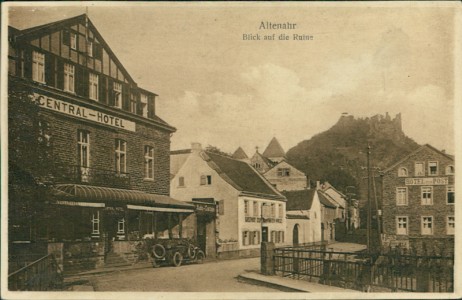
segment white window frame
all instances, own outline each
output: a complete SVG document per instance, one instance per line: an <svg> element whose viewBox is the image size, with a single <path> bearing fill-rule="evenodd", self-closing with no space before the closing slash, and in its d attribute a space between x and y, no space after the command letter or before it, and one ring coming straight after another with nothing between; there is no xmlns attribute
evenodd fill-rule
<svg viewBox="0 0 462 300"><path fill-rule="evenodd" d="M121 139L116 139L115 151L115 155L116 173L119 174L126 173L127 164L126 166L127 146L127 142Z"/></svg>
<svg viewBox="0 0 462 300"><path fill-rule="evenodd" d="M243 231L242 234L243 234L242 241L242 245L245 246L249 245L249 231Z"/></svg>
<svg viewBox="0 0 462 300"><path fill-rule="evenodd" d="M99 235L100 233L100 219L99 210L96 210L98 211L92 213L92 221L91 219L92 225L92 235Z"/></svg>
<svg viewBox="0 0 462 300"><path fill-rule="evenodd" d="M429 161L428 164L428 176L438 176L439 174L439 162L437 161ZM431 171L432 164L436 164L436 171L433 175Z"/></svg>
<svg viewBox="0 0 462 300"><path fill-rule="evenodd" d="M66 63L64 65L64 90L68 92L74 93L75 91L75 69L74 65Z"/></svg>
<svg viewBox="0 0 462 300"><path fill-rule="evenodd" d="M404 167L400 167L398 170L398 177L408 177L408 172L407 168Z"/></svg>
<svg viewBox="0 0 462 300"><path fill-rule="evenodd" d="M142 116L146 118L148 117L148 96L142 93L140 95L140 103L142 111Z"/></svg>
<svg viewBox="0 0 462 300"><path fill-rule="evenodd" d="M454 175L454 167L453 165L449 165L447 166L446 167L445 174L448 175Z"/></svg>
<svg viewBox="0 0 462 300"><path fill-rule="evenodd" d="M90 134L88 131L82 130L78 130L78 139L79 161L79 166L82 168L88 168L90 165Z"/></svg>
<svg viewBox="0 0 462 300"><path fill-rule="evenodd" d="M125 220L126 219L122 218L118 220L117 227L117 234L125 234Z"/></svg>
<svg viewBox="0 0 462 300"><path fill-rule="evenodd" d="M147 145L144 148L144 160L145 158L144 164L145 168L144 169L144 178L153 180L154 178L154 147ZM151 170L148 169L152 168L151 169Z"/></svg>
<svg viewBox="0 0 462 300"><path fill-rule="evenodd" d="M45 83L45 54L41 53L37 51L33 51L32 56L32 80L41 83Z"/></svg>
<svg viewBox="0 0 462 300"><path fill-rule="evenodd" d="M455 216L453 215L451 216L447 216L446 227L446 231L447 235L454 235L455 233ZM452 227L451 225L452 223Z"/></svg>
<svg viewBox="0 0 462 300"><path fill-rule="evenodd" d="M433 187L431 186L421 186L421 205L433 205ZM429 193L430 197L426 197Z"/></svg>
<svg viewBox="0 0 462 300"><path fill-rule="evenodd" d="M424 235L433 235L434 229L434 227L433 216L422 216L421 219L421 234Z"/></svg>
<svg viewBox="0 0 462 300"><path fill-rule="evenodd" d="M454 185L450 185L446 186L446 203L449 205L454 205L455 203L455 189ZM454 202L452 203L447 202L449 201L449 194L451 191L454 195Z"/></svg>
<svg viewBox="0 0 462 300"><path fill-rule="evenodd" d="M137 111L137 107L136 96L134 94L130 94L130 111L131 113L135 113L136 115Z"/></svg>
<svg viewBox="0 0 462 300"><path fill-rule="evenodd" d="M99 80L98 74L93 73L89 73L89 98L92 100L98 101Z"/></svg>
<svg viewBox="0 0 462 300"><path fill-rule="evenodd" d="M249 202L248 200L244 200L244 213L245 217L248 217L250 215L249 210Z"/></svg>
<svg viewBox="0 0 462 300"><path fill-rule="evenodd" d="M414 173L416 177L419 176L417 177L425 176L425 163L423 162L415 162L414 167ZM422 173L417 173L417 165L422 165Z"/></svg>
<svg viewBox="0 0 462 300"><path fill-rule="evenodd" d="M407 216L396 216L396 234L399 235L408 235L409 231L409 217Z"/></svg>
<svg viewBox="0 0 462 300"><path fill-rule="evenodd" d="M408 204L408 188L406 187L396 187L396 205L399 206L407 206ZM400 195L399 191L401 191L404 190L404 194L405 198L404 203L402 203L400 198L399 195Z"/></svg>
<svg viewBox="0 0 462 300"><path fill-rule="evenodd" d="M114 98L114 107L121 109L122 107L122 84L117 82L114 82L113 86Z"/></svg>
<svg viewBox="0 0 462 300"><path fill-rule="evenodd" d="M77 35L76 33L70 32L70 48L76 50L77 48Z"/></svg>
<svg viewBox="0 0 462 300"><path fill-rule="evenodd" d="M290 177L290 168L278 168L277 173L278 177Z"/></svg>

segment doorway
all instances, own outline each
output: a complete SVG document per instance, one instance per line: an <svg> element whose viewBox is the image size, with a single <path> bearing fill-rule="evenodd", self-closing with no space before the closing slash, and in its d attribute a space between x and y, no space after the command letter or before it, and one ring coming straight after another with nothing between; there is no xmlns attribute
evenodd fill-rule
<svg viewBox="0 0 462 300"><path fill-rule="evenodd" d="M268 242L268 227L264 226L262 228L262 242Z"/></svg>
<svg viewBox="0 0 462 300"><path fill-rule="evenodd" d="M295 224L293 230L293 244L294 246L298 246L299 242L299 225L297 224Z"/></svg>

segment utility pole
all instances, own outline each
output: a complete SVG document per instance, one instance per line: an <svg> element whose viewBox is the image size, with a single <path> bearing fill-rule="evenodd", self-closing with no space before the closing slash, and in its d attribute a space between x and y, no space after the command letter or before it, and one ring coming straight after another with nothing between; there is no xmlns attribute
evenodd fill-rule
<svg viewBox="0 0 462 300"><path fill-rule="evenodd" d="M367 150L367 169L368 187L367 194L368 200L367 221L367 249L370 254L371 250L371 212L372 212L371 208L371 204L370 189L371 191L370 182L370 151L371 147L368 143Z"/></svg>

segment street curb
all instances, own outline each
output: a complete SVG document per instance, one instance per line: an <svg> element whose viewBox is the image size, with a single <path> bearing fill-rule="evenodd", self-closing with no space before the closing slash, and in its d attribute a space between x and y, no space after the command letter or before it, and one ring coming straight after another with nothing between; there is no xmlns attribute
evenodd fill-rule
<svg viewBox="0 0 462 300"><path fill-rule="evenodd" d="M254 278L251 278L244 275L238 275L237 279L238 279L239 282L243 282L253 284L255 284L272 288L277 289L283 292L305 292L305 293L309 292L309 291L302 289L291 287L285 285L258 279Z"/></svg>

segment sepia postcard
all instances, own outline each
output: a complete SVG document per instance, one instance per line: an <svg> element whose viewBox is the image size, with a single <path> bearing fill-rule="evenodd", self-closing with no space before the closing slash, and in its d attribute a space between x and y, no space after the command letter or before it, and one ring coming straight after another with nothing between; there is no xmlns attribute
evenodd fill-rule
<svg viewBox="0 0 462 300"><path fill-rule="evenodd" d="M256 299L455 299L461 297L458 222L462 217L454 196L461 184L455 162L461 152L461 2L84 2L2 2L1 119L2 138L1 299Z"/></svg>

